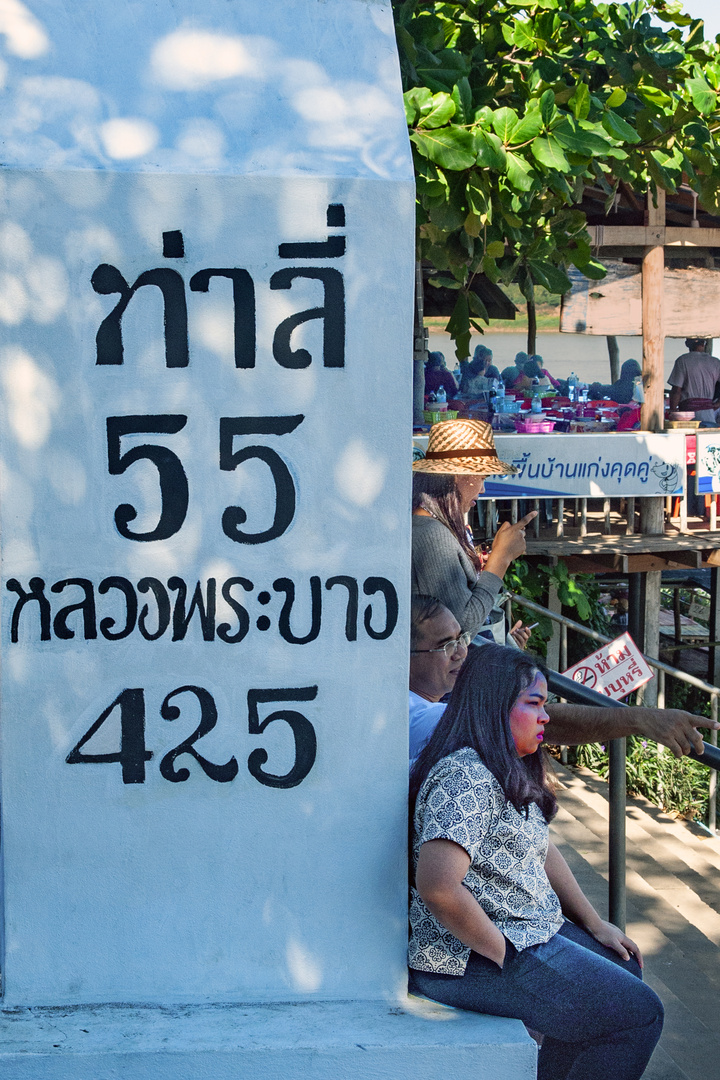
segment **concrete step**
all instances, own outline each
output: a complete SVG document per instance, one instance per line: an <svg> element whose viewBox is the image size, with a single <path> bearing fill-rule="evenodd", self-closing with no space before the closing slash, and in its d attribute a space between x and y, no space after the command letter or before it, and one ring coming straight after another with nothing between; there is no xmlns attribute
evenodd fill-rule
<svg viewBox="0 0 720 1080"><path fill-rule="evenodd" d="M715 867L713 848L698 849L700 842L689 829L685 844L672 830L663 831L663 820L655 821L638 799L629 803L626 824L628 848L628 865L639 873L673 905L682 907L714 943L720 946L720 893L716 886L720 867ZM585 814L586 824L604 838L607 834L607 785L603 785L604 792L589 784L585 776L576 776L564 769L561 781L566 792L571 793L596 815L596 819ZM666 815L669 823L678 828L678 823ZM708 840L715 846L715 839L708 836Z"/></svg>
<svg viewBox="0 0 720 1080"><path fill-rule="evenodd" d="M673 817L641 796L634 796L628 799L628 819L642 822L643 828L670 847L692 868L705 873L708 866L720 871L720 836L711 835L701 824ZM579 779L587 790L599 795L602 800L602 807L596 804L600 812L607 818L607 783L588 769L574 767L572 771L556 762L556 770L562 782L572 783Z"/></svg>
<svg viewBox="0 0 720 1080"><path fill-rule="evenodd" d="M377 1002L309 1002L261 1005L149 1006L109 1005L93 1007L17 1009L0 1011L0 1080L215 1080L339 1080L367 1080L371 1077L399 1080L502 1080L535 1080L537 1048L520 1021L455 1010L402 995L395 1005Z"/></svg>
<svg viewBox="0 0 720 1080"><path fill-rule="evenodd" d="M670 820L672 827L665 834L662 821L633 799L628 827L628 935L638 942L646 961L645 978L665 1003L666 1021L662 1039L645 1073L644 1080L720 1080L720 1033L717 1022L720 1002L720 950L714 939L717 927L718 877L713 865L716 841L710 837L712 847L704 846L704 837L692 835L685 846L693 854L681 859L677 846L684 838L684 824ZM604 916L607 912L607 818L606 785L597 779L558 769L563 788L558 794L561 808L550 830L586 894ZM703 899L686 882L697 882L700 860L708 860L708 875L702 877ZM672 864L672 872L665 867L666 860Z"/></svg>
<svg viewBox="0 0 720 1080"><path fill-rule="evenodd" d="M716 914L689 891L672 888L657 890L633 866L632 842L628 840L627 888L645 937L637 942L643 950L660 951L663 943L662 935L658 936L660 927L697 969L699 978L686 990L691 993L697 1014L703 1018L708 1007L707 992L711 993L710 1006L714 1015L720 998L720 955L716 944L694 920L699 912L701 925L708 911L714 922ZM562 838L607 882L607 831L588 828L587 819L597 828L597 819L593 820L591 813L580 800L573 806L568 794L562 793L563 808L558 816L558 828L562 828ZM607 911L607 884L599 892L602 913ZM655 880L662 882L661 868L656 866ZM632 918L628 906L628 926ZM667 882L674 884L668 873ZM677 971L684 971L682 963Z"/></svg>

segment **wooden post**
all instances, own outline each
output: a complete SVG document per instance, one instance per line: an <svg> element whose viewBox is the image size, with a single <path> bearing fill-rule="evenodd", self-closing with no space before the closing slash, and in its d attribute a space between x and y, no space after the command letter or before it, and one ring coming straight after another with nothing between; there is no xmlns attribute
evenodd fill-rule
<svg viewBox="0 0 720 1080"><path fill-rule="evenodd" d="M529 355L533 355L536 350L537 331L536 312L536 305L534 295L534 287L533 290L533 299L527 299L527 317L528 321L527 338L527 349Z"/></svg>
<svg viewBox="0 0 720 1080"><path fill-rule="evenodd" d="M620 377L620 371L619 348L616 336L607 335L606 339L608 350L610 365L610 383L618 381Z"/></svg>
<svg viewBox="0 0 720 1080"><path fill-rule="evenodd" d="M642 266L643 373L643 381L645 401L641 411L641 429L647 431L662 431L664 427L663 401L664 397L664 337L663 314L664 270L665 191L657 190L657 206L653 205L652 194L648 190L648 227L656 233L658 244L645 248Z"/></svg>
<svg viewBox="0 0 720 1080"><path fill-rule="evenodd" d="M653 204L652 194L648 189L647 204L647 227L657 241L655 245L645 248L642 267L643 371L643 381L645 401L641 410L641 429L655 432L664 430L664 334L663 311L664 274L665 206L665 191L657 190L657 205ZM659 658L659 624L661 572L654 571L642 575L642 587L636 590L636 604L641 597L641 604L636 612L638 637L633 637L637 645L648 656ZM643 535L658 535L664 532L664 500L661 496L641 499L640 530ZM650 705L657 702L657 680L645 686L644 702Z"/></svg>

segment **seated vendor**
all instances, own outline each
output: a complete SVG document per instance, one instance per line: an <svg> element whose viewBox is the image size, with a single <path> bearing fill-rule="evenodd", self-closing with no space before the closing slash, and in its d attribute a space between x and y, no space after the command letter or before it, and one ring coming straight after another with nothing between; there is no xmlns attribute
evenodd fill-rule
<svg viewBox="0 0 720 1080"><path fill-rule="evenodd" d="M477 345L474 351L473 359L466 366L462 374L459 389L460 395L466 398L475 398L487 390L487 370L492 362L492 351L483 345Z"/></svg>
<svg viewBox="0 0 720 1080"><path fill-rule="evenodd" d="M592 401L607 398L619 404L629 404L633 399L633 395L636 378L641 375L641 368L637 360L631 358L625 361L622 366L619 379L611 384L592 383L589 388L589 396Z"/></svg>
<svg viewBox="0 0 720 1080"><path fill-rule="evenodd" d="M445 390L448 399L454 398L457 393L457 384L451 372L447 370L444 354L439 351L433 351L428 353L428 359L425 369L425 394L435 393L442 388Z"/></svg>

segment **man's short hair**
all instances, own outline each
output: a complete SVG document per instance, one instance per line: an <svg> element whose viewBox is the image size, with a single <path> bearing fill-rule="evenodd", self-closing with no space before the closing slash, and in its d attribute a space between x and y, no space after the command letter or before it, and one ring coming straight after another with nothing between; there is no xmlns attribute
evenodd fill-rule
<svg viewBox="0 0 720 1080"><path fill-rule="evenodd" d="M422 624L438 615L446 606L436 598L428 595L415 593L411 598L411 618L410 622L411 634L411 650L415 649L420 636Z"/></svg>
<svg viewBox="0 0 720 1080"><path fill-rule="evenodd" d="M685 346L691 351L707 351L707 343L708 339L704 338L685 338Z"/></svg>

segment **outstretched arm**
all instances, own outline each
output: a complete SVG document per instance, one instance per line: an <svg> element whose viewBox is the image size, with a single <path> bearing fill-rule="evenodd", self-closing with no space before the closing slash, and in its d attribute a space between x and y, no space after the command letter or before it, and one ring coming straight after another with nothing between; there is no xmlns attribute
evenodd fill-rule
<svg viewBox="0 0 720 1080"><path fill-rule="evenodd" d="M545 863L545 869L551 885L559 899L563 913L570 920L583 928L602 944L612 949L626 961L633 954L642 969L643 962L639 947L613 924L603 920L585 896L562 855L554 844L550 842Z"/></svg>
<svg viewBox="0 0 720 1080"><path fill-rule="evenodd" d="M668 747L679 758L693 749L700 754L703 750L703 741L697 727L719 729L720 724L683 710L651 708L635 706L607 708L560 703L550 703L546 706L550 719L546 728L546 742L573 745L591 742L604 742L629 735L643 735Z"/></svg>

